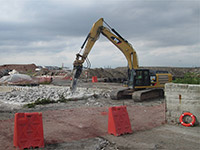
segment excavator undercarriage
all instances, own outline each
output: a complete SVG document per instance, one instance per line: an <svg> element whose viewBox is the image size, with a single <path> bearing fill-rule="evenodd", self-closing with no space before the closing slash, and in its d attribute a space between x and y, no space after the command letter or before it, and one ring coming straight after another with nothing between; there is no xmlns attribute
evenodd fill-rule
<svg viewBox="0 0 200 150"><path fill-rule="evenodd" d="M123 89L115 90L110 93L110 96L112 100L130 99L132 99L136 102L140 102L154 99L163 98L164 98L164 92L162 88L148 89L134 90L130 88L125 88Z"/></svg>

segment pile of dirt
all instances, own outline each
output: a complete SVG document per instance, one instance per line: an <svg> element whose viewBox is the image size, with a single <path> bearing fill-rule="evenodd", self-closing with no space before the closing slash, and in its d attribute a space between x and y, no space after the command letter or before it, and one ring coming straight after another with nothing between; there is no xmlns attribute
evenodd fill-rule
<svg viewBox="0 0 200 150"><path fill-rule="evenodd" d="M35 72L36 67L37 68L35 64L8 64L0 66L0 72L3 70L9 70L7 71L16 70L21 73L31 73Z"/></svg>
<svg viewBox="0 0 200 150"><path fill-rule="evenodd" d="M93 69L89 69L89 75L90 77L94 76L98 76L100 78L125 78L126 76L126 72L120 70L114 69L106 69L100 68L97 68Z"/></svg>
<svg viewBox="0 0 200 150"><path fill-rule="evenodd" d="M91 78L93 76L97 76L99 78L123 78L127 79L127 67L118 67L113 69L111 68L97 68L85 70L82 74L82 78L85 78L85 73L87 70L88 78ZM155 71L167 71L172 74L174 78L180 77L184 77L184 73L185 74L189 72L190 73L200 73L200 67L187 68L183 67L182 68L180 67L140 67L140 68L144 69L149 69Z"/></svg>
<svg viewBox="0 0 200 150"><path fill-rule="evenodd" d="M146 68L152 70L156 70L167 71L173 75L173 77L177 78L178 77L185 77L183 76L187 73L196 73L200 74L200 67L140 67L142 68Z"/></svg>
<svg viewBox="0 0 200 150"><path fill-rule="evenodd" d="M8 72L14 69L18 71L20 73L26 74L30 74L34 76L48 75L51 76L64 76L68 78L72 77L71 70L57 69L59 70L50 70L46 68L42 68L39 72L37 72L34 70L38 67L34 64L26 64L24 65L6 65L0 66L0 77L2 77L8 74ZM99 78L113 79L120 79L122 80L127 79L127 67L119 67L115 68L96 68L83 70L83 72L81 75L81 77L82 79L87 78L91 79L93 76L97 76L99 80ZM200 67L155 67L139 67L149 69L155 71L167 71L172 74L174 78L181 77L185 76L183 75L189 72L192 73L199 73L200 75Z"/></svg>
<svg viewBox="0 0 200 150"><path fill-rule="evenodd" d="M10 74L8 74L10 70L4 69L0 69L0 78L4 76L8 75Z"/></svg>

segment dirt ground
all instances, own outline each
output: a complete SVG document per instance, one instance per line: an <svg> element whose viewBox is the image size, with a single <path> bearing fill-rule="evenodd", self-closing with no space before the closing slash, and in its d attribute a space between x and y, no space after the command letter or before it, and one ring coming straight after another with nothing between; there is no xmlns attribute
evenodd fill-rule
<svg viewBox="0 0 200 150"><path fill-rule="evenodd" d="M4 103L0 103L0 149L7 149L11 150L14 149L13 144L14 122L14 114L17 112L42 112L43 120L44 137L45 145L45 150L55 149L56 150L100 150L132 150L136 149L140 150L147 149L151 150L164 149L170 150L179 149L190 149L195 150L200 148L200 126L192 127L184 127L178 124L172 125L166 123L165 108L165 103L164 99L160 99L139 103L137 103L132 100L123 100L115 101L105 97L103 98L99 98L70 101L66 103L62 103L50 104L41 106L39 105L34 108L26 108L9 106ZM126 104L133 132L132 134L125 134L117 137L113 135L109 135L107 132L108 122L108 108L114 106L120 106ZM89 88L101 88L109 90L121 86L120 84L98 83L80 83L80 85ZM69 86L68 82L65 83L60 81L53 84L62 84L62 86Z"/></svg>

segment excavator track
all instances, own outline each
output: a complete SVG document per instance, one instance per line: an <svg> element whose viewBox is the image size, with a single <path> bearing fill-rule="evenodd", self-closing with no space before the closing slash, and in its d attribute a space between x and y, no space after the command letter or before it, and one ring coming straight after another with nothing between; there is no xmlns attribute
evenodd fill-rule
<svg viewBox="0 0 200 150"><path fill-rule="evenodd" d="M132 89L126 88L119 88L121 89L113 90L110 94L110 96L112 100L129 99L131 99L131 98L133 91Z"/></svg>
<svg viewBox="0 0 200 150"><path fill-rule="evenodd" d="M164 93L163 89L146 89L144 90L136 91L132 93L132 99L136 102L140 102L154 99L163 98L164 98Z"/></svg>
<svg viewBox="0 0 200 150"><path fill-rule="evenodd" d="M110 95L111 99L115 100L126 99L132 99L136 102L148 101L149 100L161 98L164 98L164 93L163 89L147 89L135 91L132 89L127 88L125 89L121 89L113 91L112 91Z"/></svg>

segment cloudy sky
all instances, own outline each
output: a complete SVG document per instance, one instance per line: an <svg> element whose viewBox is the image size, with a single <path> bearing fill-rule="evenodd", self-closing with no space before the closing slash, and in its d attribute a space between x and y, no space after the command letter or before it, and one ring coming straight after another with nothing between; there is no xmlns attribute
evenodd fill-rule
<svg viewBox="0 0 200 150"><path fill-rule="evenodd" d="M164 66L187 67L200 67L200 0L0 0L0 65L7 64L25 64L34 63L37 65L50 65L61 66L63 62L65 66L71 68L75 58L75 54L79 52L80 48L92 26L99 18L103 17L105 21L122 35L126 39L131 43L137 52L140 66ZM122 53L110 42L102 35L95 44L89 56L92 67L110 67L127 66L127 63Z"/></svg>

